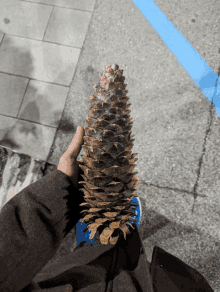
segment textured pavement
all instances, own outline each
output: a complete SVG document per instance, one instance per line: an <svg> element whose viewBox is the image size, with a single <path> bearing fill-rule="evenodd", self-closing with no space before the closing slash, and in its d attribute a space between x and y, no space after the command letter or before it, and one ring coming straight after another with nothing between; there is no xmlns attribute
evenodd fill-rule
<svg viewBox="0 0 220 292"><path fill-rule="evenodd" d="M57 5L54 11L52 6L44 7L38 6L39 29L29 37L35 40L29 43L19 29L19 20L16 26L18 36L15 32L10 36L0 27L3 40L0 44L0 84L5 86L5 93L0 95L0 100L4 95L4 106L0 108L0 146L4 146L56 165L72 140L78 125L88 126L85 120L88 116L89 96L94 94L93 86L98 83L100 74L106 66L117 63L124 72L133 123L132 133L135 139L132 153L138 153L135 171L138 171L139 182L136 192L141 200L142 210L142 220L139 228L145 247L148 260L151 261L153 248L156 244L196 269L204 276L215 291L220 291L220 200L219 196L220 176L219 172L220 164L220 122L218 116L205 97L132 1L124 0L96 0L93 7L92 1L44 1L37 2ZM192 45L215 72L219 75L220 67L220 26L220 4L216 1L195 0L191 1L168 1L156 0L155 3ZM84 15L87 27L84 31L84 41L79 47L74 45L74 41L68 41L63 32L72 30L68 28L60 29L65 19L63 10L59 6L64 6L71 20L72 14L68 10L67 5L82 2L88 14ZM15 85L16 99L10 94L11 84ZM6 98L11 99L12 111L5 102ZM45 42L40 48L37 44L44 36ZM41 63L36 59L40 51L44 52L41 56ZM37 5L34 0L27 5ZM79 159L86 152L82 149ZM59 25L55 23L58 19L62 20ZM35 98L39 96L39 104ZM5 107L9 111L5 115ZM90 7L86 9L88 2Z"/></svg>

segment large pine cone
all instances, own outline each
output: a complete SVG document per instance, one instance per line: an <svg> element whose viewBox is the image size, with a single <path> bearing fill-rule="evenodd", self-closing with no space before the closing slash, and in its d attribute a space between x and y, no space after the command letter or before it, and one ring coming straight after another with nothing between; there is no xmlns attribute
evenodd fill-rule
<svg viewBox="0 0 220 292"><path fill-rule="evenodd" d="M138 196L133 193L139 180L133 171L137 158L133 158L138 154L132 154L131 150L134 140L131 135L132 122L129 116L130 111L126 109L131 105L126 102L128 101L126 86L124 82L123 70L119 70L119 65L113 65L105 68L105 72L100 77L101 86L94 86L95 95L89 97L92 105L88 110L90 117L86 119L88 126L84 128L87 134L84 138L84 143L83 147L86 153L82 158L83 165L79 165L84 173L83 177L85 181L81 181L85 188L79 189L83 191L85 202L80 205L88 208L80 212L87 214L79 221L84 222L88 225L83 231L91 230L90 239L95 236L96 231L99 231L101 244L109 244L109 238L112 245L116 244L120 235L124 235L124 239L130 232L128 225L134 228L128 221L136 222L137 220L131 217L136 215L133 209L138 205L132 202L133 198Z"/></svg>

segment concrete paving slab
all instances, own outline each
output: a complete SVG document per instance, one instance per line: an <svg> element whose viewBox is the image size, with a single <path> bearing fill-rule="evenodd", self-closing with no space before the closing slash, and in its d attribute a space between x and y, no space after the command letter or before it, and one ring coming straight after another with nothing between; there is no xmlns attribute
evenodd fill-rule
<svg viewBox="0 0 220 292"><path fill-rule="evenodd" d="M18 112L26 90L29 81L27 78L0 73L0 86L1 90L0 103L0 114L4 115L8 115L13 117L17 117Z"/></svg>
<svg viewBox="0 0 220 292"><path fill-rule="evenodd" d="M82 48L85 38L92 13L91 12L75 10L71 9L58 7L54 7L54 8L49 21L44 38L43 37L44 41L70 46L77 48Z"/></svg>
<svg viewBox="0 0 220 292"><path fill-rule="evenodd" d="M69 87L65 87L60 85L50 84L34 80L30 80L29 84L20 108L17 117L24 120L38 123L47 126L51 126L57 128L59 125L61 117L62 117L63 109L69 91Z"/></svg>
<svg viewBox="0 0 220 292"><path fill-rule="evenodd" d="M55 127L44 126L44 125L17 119L0 115L0 146L7 147L18 153L23 153L30 156L34 156L35 159L40 159L43 161L47 161L47 157L55 136L56 131Z"/></svg>
<svg viewBox="0 0 220 292"><path fill-rule="evenodd" d="M0 71L34 79L41 81L68 86L69 86L73 78L80 53L80 49L39 41L13 36L5 35L0 48Z"/></svg>
<svg viewBox="0 0 220 292"><path fill-rule="evenodd" d="M70 8L81 10L88 11L92 12L93 11L96 0L58 0L28 0L28 2L37 3L41 3L43 4L56 6ZM19 1L26 2L25 0L21 0Z"/></svg>
<svg viewBox="0 0 220 292"><path fill-rule="evenodd" d="M10 0L1 0L0 2L1 8L0 12L1 26L0 24L1 31L7 34L29 38L33 39L42 40L49 20L52 12L53 8L52 6L45 5L20 1Z"/></svg>

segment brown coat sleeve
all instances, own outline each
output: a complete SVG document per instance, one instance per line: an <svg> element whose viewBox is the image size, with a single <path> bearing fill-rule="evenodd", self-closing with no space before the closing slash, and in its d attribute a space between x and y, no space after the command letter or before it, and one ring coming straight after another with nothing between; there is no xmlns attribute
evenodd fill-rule
<svg viewBox="0 0 220 292"><path fill-rule="evenodd" d="M80 216L79 212L82 210L79 206L83 199L74 187L68 177L60 171L55 170L36 182L28 186L6 203L1 210L0 217L0 291L19 291L28 285L35 276L47 263L54 255L58 249L63 239L79 220Z"/></svg>

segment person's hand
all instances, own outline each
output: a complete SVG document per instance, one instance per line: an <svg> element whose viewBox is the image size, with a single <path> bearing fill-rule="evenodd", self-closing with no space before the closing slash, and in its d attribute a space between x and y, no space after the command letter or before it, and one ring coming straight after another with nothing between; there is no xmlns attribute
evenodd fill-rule
<svg viewBox="0 0 220 292"><path fill-rule="evenodd" d="M81 126L79 126L75 135L71 142L66 151L61 157L58 165L57 170L59 170L66 174L71 180L74 186L79 190L78 181L79 168L79 164L83 164L81 160L77 160L77 158L84 143L83 137L85 134L84 128Z"/></svg>

